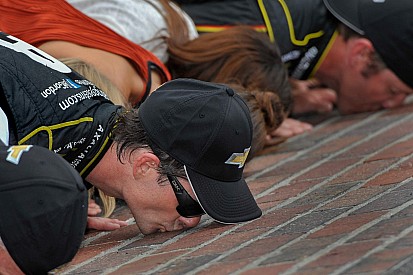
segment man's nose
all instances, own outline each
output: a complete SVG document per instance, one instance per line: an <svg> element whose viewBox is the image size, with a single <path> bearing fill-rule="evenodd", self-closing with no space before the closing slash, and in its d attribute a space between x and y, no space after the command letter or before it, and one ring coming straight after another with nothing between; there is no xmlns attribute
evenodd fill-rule
<svg viewBox="0 0 413 275"><path fill-rule="evenodd" d="M387 109L388 108L392 108L400 106L404 103L404 101L407 96L406 94L399 94L392 97L392 98L387 100L384 102L383 103L383 107Z"/></svg>
<svg viewBox="0 0 413 275"><path fill-rule="evenodd" d="M179 222L183 225L184 228L189 228L194 227L199 224L201 217L196 217L190 218L182 217L182 216L178 218Z"/></svg>

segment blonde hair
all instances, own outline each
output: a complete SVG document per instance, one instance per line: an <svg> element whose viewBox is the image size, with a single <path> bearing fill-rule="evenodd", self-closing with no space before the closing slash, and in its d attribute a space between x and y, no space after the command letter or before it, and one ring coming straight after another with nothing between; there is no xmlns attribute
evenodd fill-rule
<svg viewBox="0 0 413 275"><path fill-rule="evenodd" d="M59 60L61 61L75 71L84 77L92 82L104 92L115 105L121 105L130 109L130 105L122 93L111 81L98 71L91 65L82 60L74 58L63 58Z"/></svg>
<svg viewBox="0 0 413 275"><path fill-rule="evenodd" d="M91 65L87 63L82 60L73 58L64 58L59 60L81 75L92 82L105 93L113 103L117 105L121 105L129 109L131 106L127 101L119 89L108 79L104 75L100 73ZM101 190L96 188L98 192L103 205L103 217L109 217L113 212L116 206L116 198L107 195ZM91 199L95 191L95 187L89 188L89 199Z"/></svg>

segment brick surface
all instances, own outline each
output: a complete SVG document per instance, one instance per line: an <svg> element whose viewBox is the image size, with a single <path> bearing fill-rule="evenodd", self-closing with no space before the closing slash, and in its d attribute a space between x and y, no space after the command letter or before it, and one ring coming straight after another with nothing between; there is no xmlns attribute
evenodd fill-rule
<svg viewBox="0 0 413 275"><path fill-rule="evenodd" d="M144 236L139 233L126 206L120 204L113 217L131 221L129 226L113 232L88 232L80 249L73 261L55 270L56 274L260 274L413 274L413 105L409 104L398 109L347 116L341 116L335 113L327 116L309 116L303 119L316 125L310 133L295 137L265 150L246 165L244 174L250 188L263 212L263 216L258 220L236 225L219 225L205 215L198 227L181 232L162 233Z"/></svg>

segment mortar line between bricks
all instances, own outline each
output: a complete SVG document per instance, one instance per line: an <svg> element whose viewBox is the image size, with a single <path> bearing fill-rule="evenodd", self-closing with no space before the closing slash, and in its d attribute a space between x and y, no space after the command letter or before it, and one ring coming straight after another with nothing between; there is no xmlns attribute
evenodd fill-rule
<svg viewBox="0 0 413 275"><path fill-rule="evenodd" d="M336 133L331 135L327 138L321 142L316 144L308 149L302 150L296 154L285 159L279 161L275 164L268 167L246 178L247 181L254 180L263 175L292 160L294 160L303 155L309 152L317 149L327 143L341 136L356 128L360 127L366 124L380 116L385 111L380 111L366 118L361 121L350 126L343 130L341 130ZM298 137L302 138L305 134L303 134ZM290 139L286 142L292 142Z"/></svg>
<svg viewBox="0 0 413 275"><path fill-rule="evenodd" d="M350 239L355 237L361 233L382 221L388 219L392 216L396 214L410 206L413 205L413 200L411 200L397 207L376 219L368 223L363 225L349 234L335 242L320 250L319 252L315 253L308 257L302 260L286 271L281 273L286 275L291 274L298 271L302 267L318 259L322 256L329 252L340 245L344 244Z"/></svg>
<svg viewBox="0 0 413 275"><path fill-rule="evenodd" d="M236 226L223 234L217 236L207 242L202 244L196 248L192 249L186 253L181 254L181 255L162 264L151 270L151 272L144 274L153 274L165 267L177 259L185 256L205 246L210 243L219 239L224 236L229 234L241 227L251 222ZM389 128L393 127L398 124L394 124L391 126L383 128L375 133L375 135L370 135L370 137L352 145L350 148L354 147L360 143L365 142L377 135L385 131ZM205 265L208 266L217 260L227 256L236 251L249 244L250 242L239 248L234 250L235 251L230 250L229 253L226 253L213 260L209 264ZM138 259L143 257L138 256L111 271L114 271L122 266L132 262ZM392 143L381 149L382 151L386 148L399 141L399 139ZM361 160L357 164L361 162L373 155L372 153ZM283 224L283 226L277 227L277 230L295 220L295 219L287 223ZM303 215L296 216L296 220L297 219L312 212L308 212ZM285 204L286 205L298 199L297 197ZM187 274L193 274L199 270L196 269ZM409 119L411 115L398 123L400 123ZM340 151L334 155L341 153L341 152L350 149L348 148ZM282 207L278 205L277 207L273 208L273 210ZM322 185L323 185L329 180L325 180ZM314 189L314 190L321 186L321 185ZM325 205L323 203L320 207ZM201 267L203 268L206 266L204 265ZM343 173L348 170L344 170ZM271 210L267 210L266 213ZM347 168L351 169L352 167Z"/></svg>
<svg viewBox="0 0 413 275"><path fill-rule="evenodd" d="M413 255L412 255L408 257L403 260L394 266L390 268L387 272L394 272L398 270L400 268L407 263L408 263L413 260Z"/></svg>
<svg viewBox="0 0 413 275"><path fill-rule="evenodd" d="M347 192L343 192L342 194L324 202L319 204L315 207L301 214L297 215L293 218L278 226L262 235L256 237L257 240L261 239L298 219L314 212L329 203L342 197L348 193L355 190L360 188L368 181L373 179L382 174L413 156L413 154L402 158L388 168L383 170L382 172L374 175L368 179L364 180L362 183L351 188ZM321 229L326 226L322 226L324 227L318 228L318 227L313 229L306 234L304 234L280 247L276 250L265 256L265 258L262 257L247 265L240 270L241 273L253 265L257 265L268 258L276 255L280 253L285 248L303 239L307 236ZM373 201L387 194L397 188L403 185L412 178L409 178L392 188L390 188L382 193L380 193L364 203L352 208L331 220L324 223L326 225L331 223L338 219L346 216L350 213L355 211ZM290 204L289 203L281 205L283 206L278 205L266 211L267 212L271 212L281 207ZM402 140L408 139L409 137L413 136L413 134L411 134L391 143L393 144ZM363 162L366 158L367 159L374 154L370 154L364 158L357 163ZM318 185L322 185L332 179L327 179ZM384 150L392 144L390 144L378 151ZM343 173L347 171L349 169L345 169ZM234 274L240 274L238 272Z"/></svg>
<svg viewBox="0 0 413 275"><path fill-rule="evenodd" d="M404 237L413 232L413 225L411 225L411 226L405 229L396 236L391 237L384 241L384 243L372 249L366 253L361 257L355 260L344 265L338 269L334 271L331 275L338 275L355 266L363 260L367 258L373 254L383 250L388 246L399 240Z"/></svg>
<svg viewBox="0 0 413 275"><path fill-rule="evenodd" d="M372 179L387 171L402 162L411 157L412 156L408 156L401 159L380 173L373 176L366 180L362 183L357 186L350 188L347 192L343 192L342 194L324 202L320 204L314 208L302 214L298 215L286 222L276 227L271 230L252 239L244 243L236 248L234 248L212 260L207 264L199 267L187 274L194 274L197 272L202 270L216 262L247 246L252 243L258 240L262 239L285 226L300 218L313 212L331 202L340 198L344 196L348 193L357 189L364 185L367 181ZM392 188L390 188L384 192L377 195L370 200L366 201L365 203L358 207L354 207L348 211L339 216L324 223L324 225L328 224L333 222L338 219L346 216L350 213L355 211L373 201L389 193L395 189L405 184L409 180L407 180ZM303 235L296 239L279 248L280 251L286 247L291 245L293 241L297 242L310 234L315 232L325 227L325 225L320 227L312 230L307 234ZM402 140L406 139L411 136L413 136L413 133L407 137L403 137L392 143L393 144ZM372 153L364 158L359 162L361 162L370 157ZM391 144L386 147L380 150L384 150L391 145ZM330 181L328 179L323 182ZM235 229L237 229L243 225L241 225ZM273 210L277 209L275 207ZM269 212L270 210L265 211ZM241 270L244 271L244 268ZM274 255L273 253L270 255ZM247 265L246 267L251 265Z"/></svg>

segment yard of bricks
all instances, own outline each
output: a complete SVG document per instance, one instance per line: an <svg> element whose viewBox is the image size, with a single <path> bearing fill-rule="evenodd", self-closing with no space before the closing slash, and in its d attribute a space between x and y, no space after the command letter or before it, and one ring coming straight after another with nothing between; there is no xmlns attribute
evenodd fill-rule
<svg viewBox="0 0 413 275"><path fill-rule="evenodd" d="M57 274L266 274L413 274L413 104L409 104L398 109L344 116L334 113L327 116L313 115L306 118L315 125L313 130L303 135L292 138L276 146L266 149L246 165L244 174L250 188L263 212L263 216L256 220L238 225L221 225L205 215L197 227L185 231L153 234L146 236L140 234L128 209L122 205L117 208L113 217L129 221L129 226L110 232L88 232L79 251L73 261L51 272Z"/></svg>

